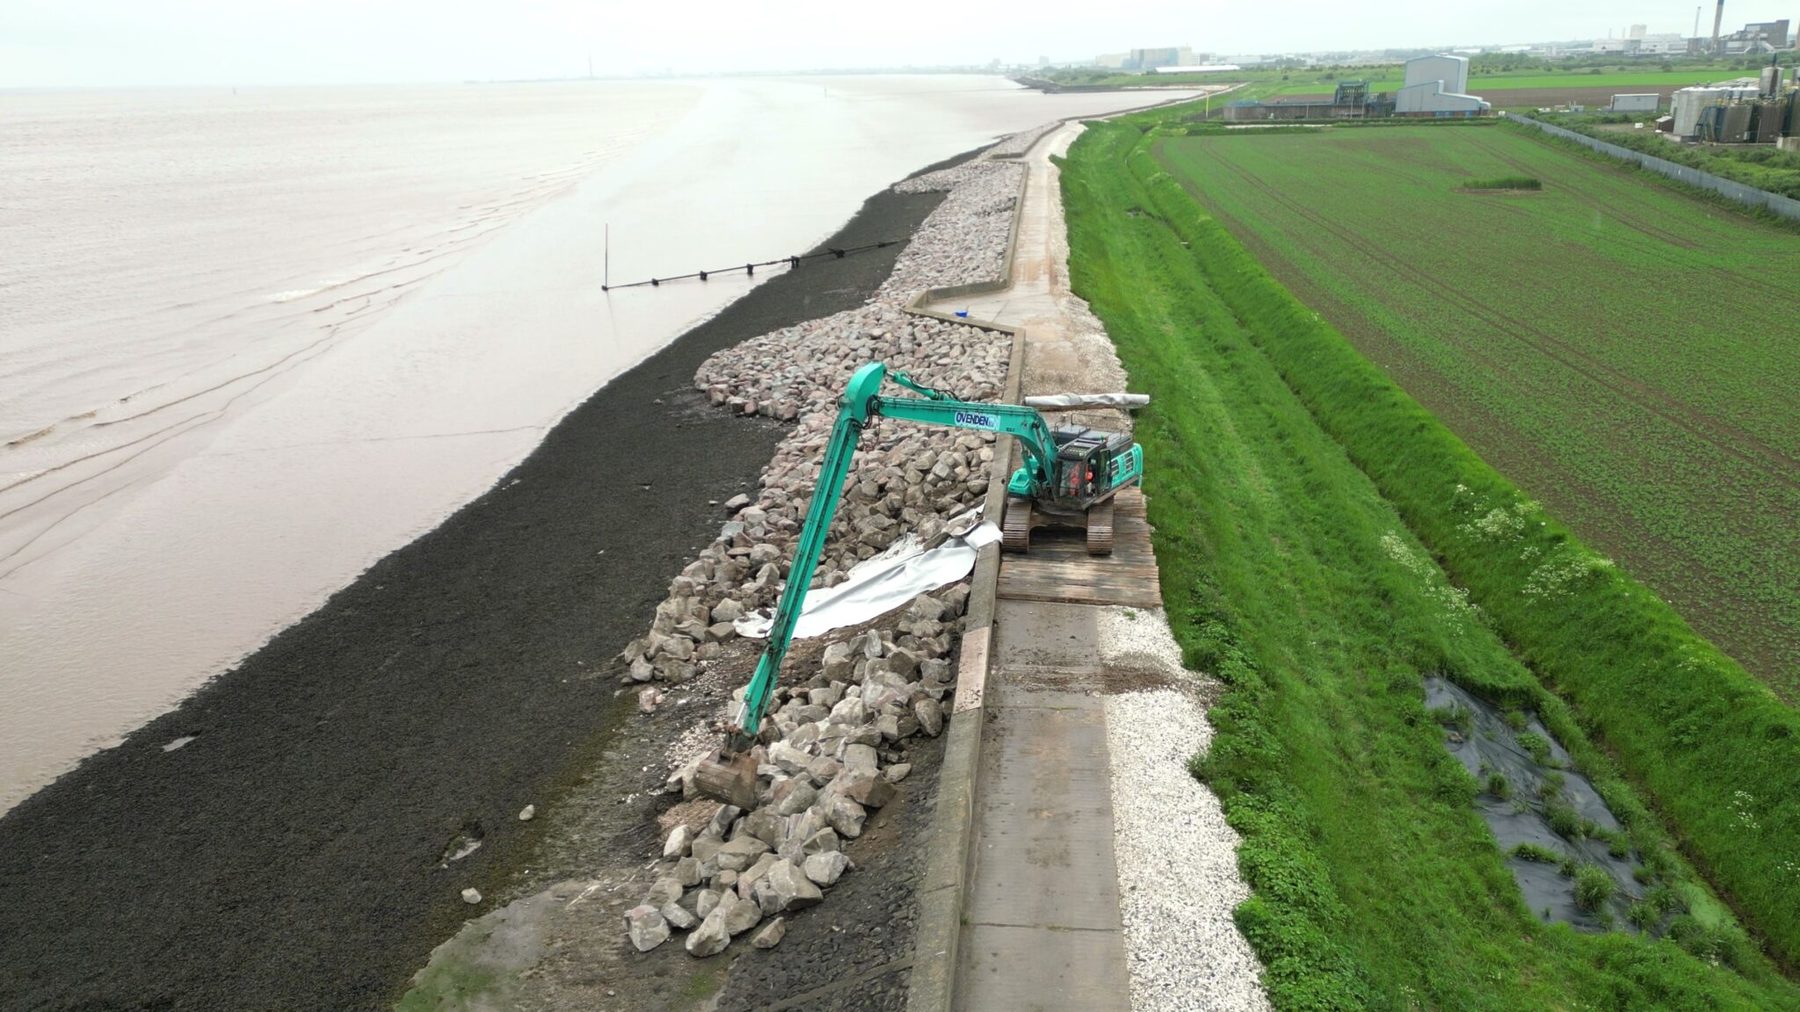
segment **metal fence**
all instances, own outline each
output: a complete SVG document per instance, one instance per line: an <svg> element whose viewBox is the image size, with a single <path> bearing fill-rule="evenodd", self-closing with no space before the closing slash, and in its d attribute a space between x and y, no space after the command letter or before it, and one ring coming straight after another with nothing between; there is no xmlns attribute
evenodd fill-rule
<svg viewBox="0 0 1800 1012"><path fill-rule="evenodd" d="M1732 181L1707 172L1593 138L1589 136L1513 113L1507 113L1508 120L1527 124L1552 135L1567 139L1609 156L1634 163L1665 176L1705 189L1749 206L1764 208L1787 219L1800 221L1800 201Z"/></svg>

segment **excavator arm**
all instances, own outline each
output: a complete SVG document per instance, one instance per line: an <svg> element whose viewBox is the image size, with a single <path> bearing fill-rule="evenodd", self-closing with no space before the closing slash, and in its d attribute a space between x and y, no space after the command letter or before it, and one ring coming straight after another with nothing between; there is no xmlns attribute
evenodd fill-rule
<svg viewBox="0 0 1800 1012"><path fill-rule="evenodd" d="M876 362L861 366L852 376L842 400L765 647L726 736L725 746L699 766L695 782L704 795L747 809L756 805L756 767L751 754L768 704L839 503L861 431L882 415L922 423L1009 434L1018 439L1025 462L1009 482L1009 493L1030 496L1048 482L1055 451L1054 437L1041 415L1034 409L1013 405L961 401L916 382L902 372L890 378L919 397L882 396L879 391L888 375L884 364Z"/></svg>

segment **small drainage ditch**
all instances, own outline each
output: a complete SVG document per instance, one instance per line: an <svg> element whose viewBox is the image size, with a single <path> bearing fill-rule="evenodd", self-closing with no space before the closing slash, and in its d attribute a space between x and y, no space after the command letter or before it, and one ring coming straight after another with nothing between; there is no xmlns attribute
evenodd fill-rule
<svg viewBox="0 0 1800 1012"><path fill-rule="evenodd" d="M1626 922L1631 908L1646 896L1640 877L1649 878L1622 827L1587 777L1575 769L1571 757L1533 712L1499 709L1446 679L1434 676L1425 678L1425 705L1444 730L1446 746L1480 785L1475 804L1494 835L1530 909L1544 920L1568 923L1580 930L1598 932Z"/></svg>

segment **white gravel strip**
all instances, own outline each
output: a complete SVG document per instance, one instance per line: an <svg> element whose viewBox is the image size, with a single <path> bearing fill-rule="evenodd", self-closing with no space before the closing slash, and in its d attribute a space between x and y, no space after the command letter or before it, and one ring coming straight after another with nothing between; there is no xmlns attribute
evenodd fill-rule
<svg viewBox="0 0 1800 1012"><path fill-rule="evenodd" d="M1250 894L1236 870L1237 834L1228 825L1216 796L1187 772L1189 758L1210 748L1213 731L1188 688L1204 678L1180 667L1180 654L1161 611L1115 608L1101 613L1100 637L1103 660L1109 668L1161 673L1178 687L1109 695L1105 700L1115 835L1114 844L1134 1012L1271 1008L1260 983L1262 966L1232 920L1232 909Z"/></svg>

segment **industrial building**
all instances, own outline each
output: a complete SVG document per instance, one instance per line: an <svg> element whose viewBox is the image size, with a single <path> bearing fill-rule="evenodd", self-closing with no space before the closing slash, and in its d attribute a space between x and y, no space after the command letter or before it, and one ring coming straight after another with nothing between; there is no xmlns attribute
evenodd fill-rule
<svg viewBox="0 0 1800 1012"><path fill-rule="evenodd" d="M1483 115L1491 109L1490 104L1479 97L1467 94L1469 60L1465 57L1452 55L1417 57L1404 64L1404 84L1395 96L1395 114L1401 116L1420 116L1443 117Z"/></svg>
<svg viewBox="0 0 1800 1012"><path fill-rule="evenodd" d="M1747 144L1776 143L1785 148L1794 146L1794 139L1800 136L1800 91L1788 89L1783 69L1773 62L1755 78L1745 78L1704 87L1681 88L1672 95L1671 114L1665 128L1675 137L1683 140L1716 143Z"/></svg>
<svg viewBox="0 0 1800 1012"><path fill-rule="evenodd" d="M1103 54L1095 59L1096 66L1132 71L1148 72L1163 68L1195 66L1202 62L1196 58L1190 46L1174 47L1136 48L1125 53Z"/></svg>
<svg viewBox="0 0 1800 1012"><path fill-rule="evenodd" d="M1654 112L1659 108L1661 100L1660 94L1655 92L1638 94L1616 94L1612 96L1608 111L1615 112Z"/></svg>
<svg viewBox="0 0 1800 1012"><path fill-rule="evenodd" d="M1715 50L1726 55L1738 55L1764 53L1789 49L1790 44L1788 40L1790 22L1786 18L1776 21L1747 24L1737 31L1719 38Z"/></svg>
<svg viewBox="0 0 1800 1012"><path fill-rule="evenodd" d="M1283 121L1380 118L1394 115L1394 101L1387 93L1371 94L1367 81L1340 81L1331 101L1309 100L1233 101L1224 108L1223 117L1226 122L1239 123Z"/></svg>
<svg viewBox="0 0 1800 1012"><path fill-rule="evenodd" d="M1700 139L1702 120L1708 109L1727 106L1758 98L1761 90L1757 84L1733 82L1721 85L1691 87L1677 90L1671 97L1672 134L1676 137L1689 140Z"/></svg>
<svg viewBox="0 0 1800 1012"><path fill-rule="evenodd" d="M1223 118L1228 122L1243 123L1276 121L1381 118L1393 116L1438 117L1480 116L1490 111L1490 104L1478 97L1466 94L1469 61L1463 56L1442 55L1412 59L1405 64L1404 86L1396 93L1371 93L1367 80L1339 82L1330 102L1321 99L1305 100L1233 101L1224 108Z"/></svg>

